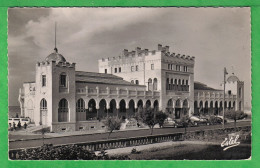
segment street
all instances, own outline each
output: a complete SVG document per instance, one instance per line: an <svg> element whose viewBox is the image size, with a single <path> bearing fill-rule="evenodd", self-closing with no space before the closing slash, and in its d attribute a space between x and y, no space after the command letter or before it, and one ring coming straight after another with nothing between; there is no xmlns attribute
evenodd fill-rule
<svg viewBox="0 0 260 168"><path fill-rule="evenodd" d="M44 143L57 145L74 143L87 142L103 140L106 140L108 136L108 133L100 133L98 134L93 134L77 135L60 137L56 137L48 138L44 139ZM122 131L114 132L110 135L110 139L123 138L136 137L141 136L145 136L150 135L150 130L146 129L142 129L140 130L136 130ZM43 139L37 139L33 140L27 140L21 141L9 142L9 149L27 148L31 147L35 147L43 145ZM182 132L184 132L184 128L157 128L153 130L153 135L166 134ZM208 129L215 129L222 128L222 125L211 125L209 126L189 127L188 126L187 131L192 131ZM251 121L242 121L237 123L237 126L251 126ZM234 127L234 123L228 123L224 126L227 127Z"/></svg>

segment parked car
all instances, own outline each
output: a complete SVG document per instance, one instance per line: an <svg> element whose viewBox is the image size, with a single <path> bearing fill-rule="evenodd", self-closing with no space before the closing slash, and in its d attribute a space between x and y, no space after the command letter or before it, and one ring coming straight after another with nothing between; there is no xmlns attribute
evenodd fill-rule
<svg viewBox="0 0 260 168"><path fill-rule="evenodd" d="M31 122L30 118L9 118L8 123L10 126L10 123L12 127L14 122L16 125L17 126L20 120L21 126L24 126L25 123L28 124Z"/></svg>
<svg viewBox="0 0 260 168"><path fill-rule="evenodd" d="M195 116L191 116L189 119L189 121L191 125L191 126L206 125L210 125L210 123L207 118L202 118Z"/></svg>
<svg viewBox="0 0 260 168"><path fill-rule="evenodd" d="M178 123L174 120L172 118L168 117L169 118L165 119L163 126L164 127L172 127L177 128L178 127Z"/></svg>
<svg viewBox="0 0 260 168"><path fill-rule="evenodd" d="M217 115L218 116L214 116L221 119L221 123L223 123L223 116ZM227 123L226 117L224 120L225 123Z"/></svg>

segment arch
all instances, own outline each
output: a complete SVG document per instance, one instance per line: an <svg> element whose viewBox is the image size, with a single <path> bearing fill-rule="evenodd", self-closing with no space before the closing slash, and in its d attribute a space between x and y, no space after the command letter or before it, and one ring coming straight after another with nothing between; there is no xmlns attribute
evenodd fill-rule
<svg viewBox="0 0 260 168"><path fill-rule="evenodd" d="M145 108L147 108L151 107L151 102L152 101L148 100L146 102Z"/></svg>
<svg viewBox="0 0 260 168"><path fill-rule="evenodd" d="M232 106L231 100L230 102L229 100L228 109L230 110Z"/></svg>
<svg viewBox="0 0 260 168"><path fill-rule="evenodd" d="M96 101L94 99L90 99L88 103L88 112L91 113L96 113L97 112L96 105Z"/></svg>
<svg viewBox="0 0 260 168"><path fill-rule="evenodd" d="M126 112L126 103L124 99L122 99L119 103L119 112Z"/></svg>
<svg viewBox="0 0 260 168"><path fill-rule="evenodd" d="M135 103L133 99L132 98L129 102L129 112L130 114L134 114L135 112Z"/></svg>
<svg viewBox="0 0 260 168"><path fill-rule="evenodd" d="M143 101L140 99L137 104L138 109L139 107L142 108L143 108Z"/></svg>
<svg viewBox="0 0 260 168"><path fill-rule="evenodd" d="M116 113L116 109L117 111L116 106L116 101L117 100L113 99L110 101L109 108L109 112L112 113Z"/></svg>
<svg viewBox="0 0 260 168"><path fill-rule="evenodd" d="M46 99L43 98L40 102L40 124L45 125L47 125L47 103Z"/></svg>
<svg viewBox="0 0 260 168"><path fill-rule="evenodd" d="M148 80L148 91L151 91L152 89L152 79L150 77Z"/></svg>
<svg viewBox="0 0 260 168"><path fill-rule="evenodd" d="M208 107L208 101L205 101L204 114L205 115L206 114L207 115L208 114L208 110L210 109L208 109L209 105Z"/></svg>
<svg viewBox="0 0 260 168"><path fill-rule="evenodd" d="M59 101L58 117L58 122L67 122L68 120L68 110L69 112L68 101L64 98Z"/></svg>
<svg viewBox="0 0 260 168"><path fill-rule="evenodd" d="M177 101L176 99L175 106L176 108L180 108L181 106L181 102L179 98Z"/></svg>
<svg viewBox="0 0 260 168"><path fill-rule="evenodd" d="M188 102L186 98L183 102L183 108L188 108Z"/></svg>
<svg viewBox="0 0 260 168"><path fill-rule="evenodd" d="M86 120L86 113L85 106L85 102L81 97L76 103L76 119L77 121L81 121Z"/></svg>
<svg viewBox="0 0 260 168"><path fill-rule="evenodd" d="M76 102L76 112L85 112L85 101L81 98L77 100L79 101Z"/></svg>
<svg viewBox="0 0 260 168"><path fill-rule="evenodd" d="M215 115L219 115L218 101L215 101L215 108L214 113Z"/></svg>
<svg viewBox="0 0 260 168"><path fill-rule="evenodd" d="M176 99L175 106L175 119L179 119L181 115L182 108L181 107L181 102L179 98L177 101Z"/></svg>
<svg viewBox="0 0 260 168"><path fill-rule="evenodd" d="M47 101L43 98L40 102L40 108L46 110L47 108Z"/></svg>
<svg viewBox="0 0 260 168"><path fill-rule="evenodd" d="M158 82L157 78L154 78L153 86L153 90L157 90L158 88L157 89L158 85L157 87L158 83Z"/></svg>
<svg viewBox="0 0 260 168"><path fill-rule="evenodd" d="M214 114L214 107L213 109L214 105L214 102L212 101L210 101L209 109L209 113L210 115Z"/></svg>
<svg viewBox="0 0 260 168"><path fill-rule="evenodd" d="M173 103L172 99L169 99L167 103L167 108L166 109L169 114L172 114L173 112Z"/></svg>
<svg viewBox="0 0 260 168"><path fill-rule="evenodd" d="M159 110L159 104L158 100L155 100L153 104L153 106L156 112L157 111Z"/></svg>
<svg viewBox="0 0 260 168"><path fill-rule="evenodd" d="M99 119L104 118L107 114L107 103L105 99L101 99L99 103L98 117Z"/></svg>
<svg viewBox="0 0 260 168"><path fill-rule="evenodd" d="M226 110L227 106L227 101L225 101L224 103L224 107Z"/></svg>
<svg viewBox="0 0 260 168"><path fill-rule="evenodd" d="M194 101L194 115L198 115L199 113L198 102L196 101Z"/></svg>
<svg viewBox="0 0 260 168"><path fill-rule="evenodd" d="M186 115L187 115L188 111L188 107L189 109L188 104L188 100L186 98L183 102L183 114Z"/></svg>

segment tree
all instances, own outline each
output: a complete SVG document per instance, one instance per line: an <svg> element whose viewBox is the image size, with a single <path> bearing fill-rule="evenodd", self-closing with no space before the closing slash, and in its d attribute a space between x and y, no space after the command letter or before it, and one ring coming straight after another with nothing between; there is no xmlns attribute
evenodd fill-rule
<svg viewBox="0 0 260 168"><path fill-rule="evenodd" d="M152 136L153 132L153 130L154 126L159 122L156 119L154 110L149 107L147 108L138 108L138 110L136 114L136 117L135 117L138 122L140 121L147 125L150 129L150 133Z"/></svg>
<svg viewBox="0 0 260 168"><path fill-rule="evenodd" d="M111 134L114 130L119 130L122 122L122 120L117 117L107 117L109 118L105 118L107 119L103 122L109 132L108 136L108 140Z"/></svg>
<svg viewBox="0 0 260 168"><path fill-rule="evenodd" d="M225 112L225 117L231 119L235 120L234 121L234 125L236 128L236 121L244 118L247 116L243 111L228 110Z"/></svg>
<svg viewBox="0 0 260 168"><path fill-rule="evenodd" d="M161 111L155 114L157 115L155 117L157 121L159 123L160 129L162 127L166 118L168 117L167 114L166 114Z"/></svg>

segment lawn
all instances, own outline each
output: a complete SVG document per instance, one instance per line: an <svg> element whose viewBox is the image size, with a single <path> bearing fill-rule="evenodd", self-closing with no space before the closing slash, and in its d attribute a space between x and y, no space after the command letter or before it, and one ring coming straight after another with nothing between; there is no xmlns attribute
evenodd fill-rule
<svg viewBox="0 0 260 168"><path fill-rule="evenodd" d="M223 150L220 145L204 144L182 144L177 146L175 145L164 147L145 150L137 154L130 154L129 156L131 160L233 160L246 159L250 158L251 154L251 144L242 144L224 151Z"/></svg>

